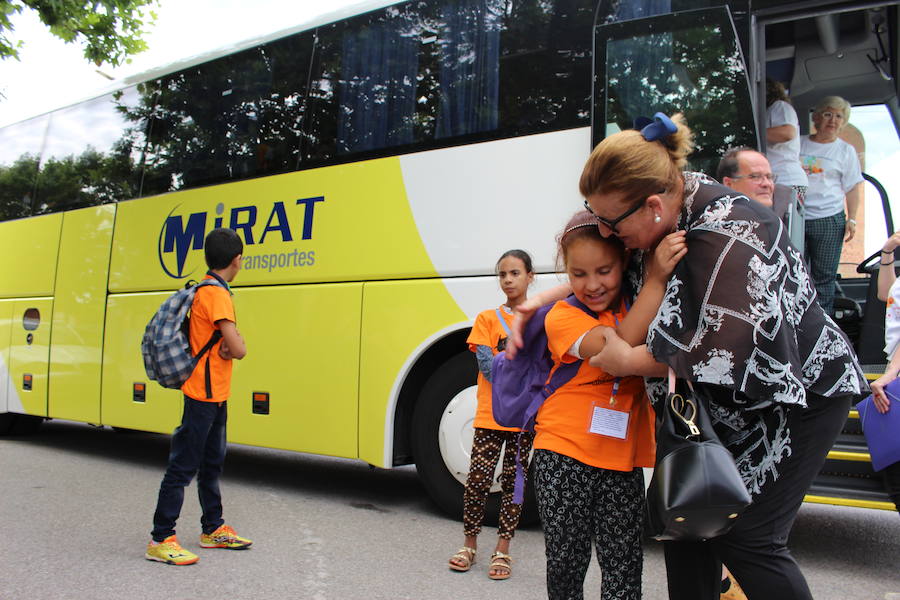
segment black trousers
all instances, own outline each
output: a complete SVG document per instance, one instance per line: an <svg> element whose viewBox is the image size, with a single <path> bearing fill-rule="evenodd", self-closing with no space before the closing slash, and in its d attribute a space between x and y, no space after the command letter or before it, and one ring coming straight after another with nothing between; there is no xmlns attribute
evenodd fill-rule
<svg viewBox="0 0 900 600"><path fill-rule="evenodd" d="M811 600L812 596L805 579L787 547L788 536L803 499L812 481L823 465L826 456L847 418L850 405L850 397L824 398L810 393L807 398L808 408L792 408L787 416L791 440L791 453L778 464L778 479L766 483L750 506L726 535L704 542L665 542L664 547L670 600L717 600L719 596L722 562L726 565L741 585L749 600Z"/></svg>
<svg viewBox="0 0 900 600"><path fill-rule="evenodd" d="M883 479L886 490L894 504L899 514L900 512L900 462L887 466L882 472Z"/></svg>

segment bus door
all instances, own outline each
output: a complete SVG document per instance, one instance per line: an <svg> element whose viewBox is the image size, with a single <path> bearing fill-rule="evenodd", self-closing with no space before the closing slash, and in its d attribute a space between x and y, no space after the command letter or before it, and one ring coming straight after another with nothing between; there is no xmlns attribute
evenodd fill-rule
<svg viewBox="0 0 900 600"><path fill-rule="evenodd" d="M9 412L41 416L47 416L49 346L53 302L51 298L33 298L10 301L11 317L8 322L9 340L8 373L6 404ZM0 325L0 335L4 332Z"/></svg>
<svg viewBox="0 0 900 600"><path fill-rule="evenodd" d="M634 119L641 116L652 117L657 112L672 114L682 111L695 135L696 149L690 160L690 168L714 176L719 159L728 148L741 145L759 147L747 71L730 10L726 7L679 11L657 16L594 24L594 74L592 116L592 146L619 130L632 128Z"/></svg>
<svg viewBox="0 0 900 600"><path fill-rule="evenodd" d="M9 347L11 339L12 301L0 301L0 415L9 411L8 391L9 381Z"/></svg>

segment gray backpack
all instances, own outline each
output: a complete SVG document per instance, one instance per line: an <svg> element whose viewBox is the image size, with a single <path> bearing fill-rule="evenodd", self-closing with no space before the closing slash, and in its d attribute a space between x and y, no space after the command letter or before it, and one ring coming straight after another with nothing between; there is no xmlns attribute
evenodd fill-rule
<svg viewBox="0 0 900 600"><path fill-rule="evenodd" d="M191 354L189 339L189 314L197 288L207 285L221 285L214 279L205 279L199 283L187 286L170 297L161 305L146 327L141 344L141 350L148 379L157 381L164 388L179 389L190 376L201 359L221 337L221 331L215 330L209 340L195 356ZM207 355L207 374L209 359Z"/></svg>

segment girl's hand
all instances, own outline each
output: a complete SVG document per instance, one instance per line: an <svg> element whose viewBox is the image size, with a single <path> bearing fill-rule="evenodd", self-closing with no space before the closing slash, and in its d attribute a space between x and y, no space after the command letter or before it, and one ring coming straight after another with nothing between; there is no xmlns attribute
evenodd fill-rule
<svg viewBox="0 0 900 600"><path fill-rule="evenodd" d="M221 358L225 360L229 360L233 358L228 347L224 340L222 340L218 348L218 353Z"/></svg>
<svg viewBox="0 0 900 600"><path fill-rule="evenodd" d="M648 261L646 278L665 284L677 264L687 254L686 231L681 230L668 234L657 246L653 251L652 255Z"/></svg>
<svg viewBox="0 0 900 600"><path fill-rule="evenodd" d="M885 243L882 249L883 253L893 253L900 245L900 230L891 235Z"/></svg>
<svg viewBox="0 0 900 600"><path fill-rule="evenodd" d="M530 298L514 307L514 319L510 329L511 330L506 348L507 358L514 359L518 350L523 347L523 333L525 325L535 312L541 305L539 298Z"/></svg>
<svg viewBox="0 0 900 600"><path fill-rule="evenodd" d="M632 374L633 370L629 368L630 364L628 358L633 349L626 341L619 337L615 329L607 327L602 327L603 333L606 339L605 347L600 352L589 359L589 365L600 368L607 373L614 376L624 376Z"/></svg>
<svg viewBox="0 0 900 600"><path fill-rule="evenodd" d="M873 402L877 410L883 414L889 411L890 406L890 402L886 395L884 390L885 386L895 379L895 376L891 376L886 373L870 385L873 395Z"/></svg>

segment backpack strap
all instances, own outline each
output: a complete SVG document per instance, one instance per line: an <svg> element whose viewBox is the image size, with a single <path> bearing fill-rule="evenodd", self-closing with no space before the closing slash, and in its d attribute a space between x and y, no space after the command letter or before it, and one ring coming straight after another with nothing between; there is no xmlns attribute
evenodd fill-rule
<svg viewBox="0 0 900 600"><path fill-rule="evenodd" d="M207 342L195 356L195 359L199 362L202 357L210 351L210 354L206 356L205 375L205 384L206 398L209 399L213 398L210 367L211 348L223 337L220 329L215 329ZM196 288L211 285L222 287L229 291L227 285L223 286L221 278L213 273L213 279L205 279L195 285Z"/></svg>
<svg viewBox="0 0 900 600"><path fill-rule="evenodd" d="M508 337L511 336L511 330L504 318L501 310L498 306L495 310L498 320L505 331Z"/></svg>

